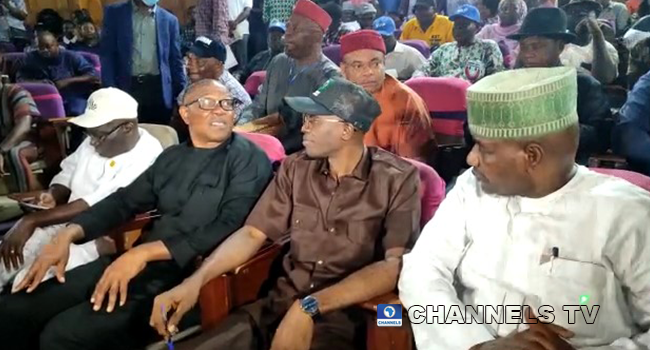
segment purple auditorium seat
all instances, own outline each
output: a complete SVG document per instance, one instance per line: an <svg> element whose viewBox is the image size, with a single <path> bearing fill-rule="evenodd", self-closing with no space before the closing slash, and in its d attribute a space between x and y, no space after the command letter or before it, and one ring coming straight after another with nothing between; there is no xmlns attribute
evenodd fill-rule
<svg viewBox="0 0 650 350"><path fill-rule="evenodd" d="M425 58L429 58L430 54L430 48L428 44L425 41L421 40L404 40L399 42L412 47L418 50Z"/></svg>
<svg viewBox="0 0 650 350"><path fill-rule="evenodd" d="M66 117L62 98L55 86L49 84L37 83L20 83L18 84L30 92L41 114L41 118L46 119L62 118Z"/></svg>
<svg viewBox="0 0 650 350"><path fill-rule="evenodd" d="M17 49L15 45L11 43L10 43L2 42L4 43L0 43L0 52L5 53L10 53L17 52Z"/></svg>
<svg viewBox="0 0 650 350"><path fill-rule="evenodd" d="M100 76L101 78L101 64L100 57L97 55L89 52L77 51L82 56L93 65Z"/></svg>
<svg viewBox="0 0 650 350"><path fill-rule="evenodd" d="M340 45L337 44L333 45L327 46L323 48L323 54L331 60L335 65L339 66L341 62L342 59L341 54L341 50Z"/></svg>

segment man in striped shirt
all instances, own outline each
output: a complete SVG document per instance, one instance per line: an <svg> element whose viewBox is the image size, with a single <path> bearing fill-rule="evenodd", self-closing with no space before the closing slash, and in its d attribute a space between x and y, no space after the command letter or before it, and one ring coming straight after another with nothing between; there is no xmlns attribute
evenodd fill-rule
<svg viewBox="0 0 650 350"><path fill-rule="evenodd" d="M35 186L36 180L29 168L29 164L38 158L38 150L34 143L34 134L32 130L33 118L40 115L35 103L28 91L18 85L10 84L5 85L0 82L0 131L0 176L4 176L8 172L12 172L18 191L28 191ZM0 221L20 214L19 208L4 211L5 207L0 200Z"/></svg>

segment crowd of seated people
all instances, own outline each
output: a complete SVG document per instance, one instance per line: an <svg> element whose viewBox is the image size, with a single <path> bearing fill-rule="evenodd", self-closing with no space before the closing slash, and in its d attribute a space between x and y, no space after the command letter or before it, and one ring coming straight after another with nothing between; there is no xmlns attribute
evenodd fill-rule
<svg viewBox="0 0 650 350"><path fill-rule="evenodd" d="M106 6L100 29L86 11L76 11L68 21L51 9L38 13L32 49L27 49L13 82L0 81L0 183L14 182L19 185L0 195L0 348L10 350L142 349L161 340L174 349L264 349L281 350L390 348L398 331L411 348L431 350L529 350L650 349L650 258L650 17L642 17L646 0L634 10L615 1L436 0L358 1L266 0L262 2L202 0L186 11L184 24L156 0L127 0ZM211 313L203 293L244 264L257 264L270 247L277 250L277 275L268 280L244 269L247 286L264 283L263 293L244 303L229 304L241 289L220 290L225 314L213 325L197 319ZM31 163L43 154L40 132L55 123L64 158L51 179L30 171ZM51 84L59 91L67 118L48 122L39 108L42 98L27 91L34 84ZM397 330L374 326L376 316L360 305L380 300L401 303L404 324ZM513 322L449 322L485 316L480 307L517 306ZM599 309L595 322L571 317L562 308L574 304ZM126 240L143 213L151 220L135 240ZM83 132L79 145L66 145L70 126ZM172 146L163 142L152 126L172 135ZM260 38L267 42L267 50L249 50ZM253 30L256 11L264 30ZM451 139L446 133L457 126L460 136ZM451 167L451 157L460 158L461 168ZM429 305L445 309L431 317ZM552 320L542 306L554 308Z"/></svg>

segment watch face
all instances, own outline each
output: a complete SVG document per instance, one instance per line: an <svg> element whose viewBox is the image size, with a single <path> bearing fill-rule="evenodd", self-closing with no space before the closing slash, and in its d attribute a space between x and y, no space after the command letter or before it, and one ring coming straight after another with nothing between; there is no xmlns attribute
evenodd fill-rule
<svg viewBox="0 0 650 350"><path fill-rule="evenodd" d="M318 313L318 302L315 298L311 296L307 296L301 300L301 306L304 312L308 313L309 315L313 316Z"/></svg>

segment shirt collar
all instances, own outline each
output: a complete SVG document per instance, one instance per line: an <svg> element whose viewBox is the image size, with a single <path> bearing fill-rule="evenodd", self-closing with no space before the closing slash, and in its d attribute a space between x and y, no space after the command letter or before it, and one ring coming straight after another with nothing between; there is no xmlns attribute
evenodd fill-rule
<svg viewBox="0 0 650 350"><path fill-rule="evenodd" d="M399 42L397 42L395 47L393 51L395 53L401 53L405 52L405 47L406 45Z"/></svg>
<svg viewBox="0 0 650 350"><path fill-rule="evenodd" d="M148 9L147 13L152 16L155 15L158 5L154 5L154 6ZM132 4L134 14L135 13L140 12L140 10L135 1L138 1L136 0L132 0L131 2ZM143 13L145 13L144 11Z"/></svg>
<svg viewBox="0 0 650 350"><path fill-rule="evenodd" d="M360 161L355 168L351 174L346 176L355 178L362 181L367 181L369 177L371 166L372 160L372 156L370 150L366 147L364 147L364 153ZM330 175L329 164L327 159L320 159L319 169L319 173L328 176Z"/></svg>

